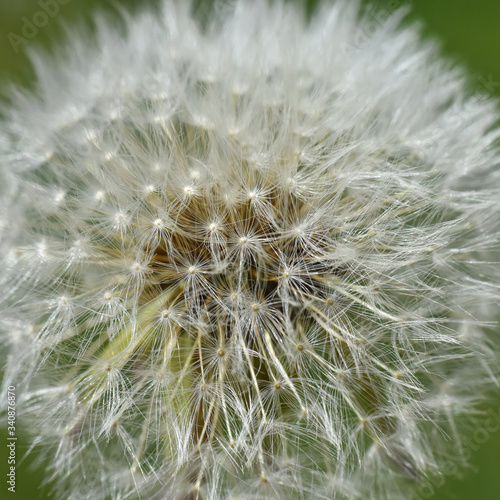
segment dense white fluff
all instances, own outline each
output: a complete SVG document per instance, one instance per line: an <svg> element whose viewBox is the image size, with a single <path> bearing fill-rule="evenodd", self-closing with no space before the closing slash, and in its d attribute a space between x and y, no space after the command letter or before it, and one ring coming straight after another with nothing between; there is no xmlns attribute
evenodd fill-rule
<svg viewBox="0 0 500 500"><path fill-rule="evenodd" d="M365 21L355 2L340 0L320 8L309 22L298 8L280 1L236 1L232 8L222 6L202 26L192 19L189 2L164 1L161 13L142 13L126 19L121 29L99 20L94 42L88 34L70 41L54 62L47 56L34 57L38 80L35 92L14 94L0 121L1 339L8 353L4 384L17 386L21 411L41 448L47 450L49 475L59 481L59 498L199 500L244 499L407 499L452 456L461 461L460 428L473 417L489 386L496 382L496 340L490 336L499 301L500 170L495 106L487 99L467 99L461 74L436 58L432 45L422 44L413 28L399 28L399 13L364 34Z"/></svg>

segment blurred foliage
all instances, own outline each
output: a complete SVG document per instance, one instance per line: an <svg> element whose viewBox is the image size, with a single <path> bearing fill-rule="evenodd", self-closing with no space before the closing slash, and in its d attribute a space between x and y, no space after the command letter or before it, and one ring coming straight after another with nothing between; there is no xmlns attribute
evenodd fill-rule
<svg viewBox="0 0 500 500"><path fill-rule="evenodd" d="M405 22L420 22L425 38L432 38L440 44L442 52L467 68L471 76L470 80L471 92L487 92L500 98L500 28L500 2L496 0L413 0L363 0L365 7L379 9L379 20L402 5L411 7ZM16 85L29 85L34 78L27 55L29 50L41 47L47 48L56 46L58 40L64 40L64 25L71 32L71 26L89 22L95 10L133 9L148 3L156 4L158 0L123 0L112 2L108 0L64 0L60 0L58 12L53 16L48 16L46 25L38 27L36 34L25 43L16 44L15 35L22 36L23 26L41 11L39 0L0 0L0 88L9 83ZM490 433L488 440L478 439L482 444L474 443L473 438L469 447L472 456L470 469L464 472L464 478L444 477L430 488L436 491L432 495L423 490L421 500L494 500L500 497L500 430ZM40 486L44 479L43 466L34 466L39 458L36 451L17 464L17 484L15 499L20 500L52 499L49 488ZM3 479L8 469L5 427L3 422L0 438L0 474ZM19 461L29 448L29 442L23 436L22 428L18 428L17 457ZM8 498L7 484L4 478L0 487L0 498ZM500 397L496 404L492 404L495 414L500 415ZM307 9L312 10L318 0L309 0ZM197 0L205 6L209 0Z"/></svg>

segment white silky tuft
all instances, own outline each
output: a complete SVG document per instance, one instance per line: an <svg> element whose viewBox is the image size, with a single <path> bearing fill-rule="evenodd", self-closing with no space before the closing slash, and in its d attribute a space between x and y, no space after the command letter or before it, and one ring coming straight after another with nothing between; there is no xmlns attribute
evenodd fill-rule
<svg viewBox="0 0 500 500"><path fill-rule="evenodd" d="M58 498L100 500L141 498L170 500L279 499L399 500L412 498L420 484L452 460L462 462L462 430L474 422L478 405L498 380L498 347L493 325L499 310L500 164L496 106L488 99L467 99L465 79L410 27L401 28L399 12L360 37L367 20L356 2L341 0L321 6L309 21L300 8L280 1L237 1L217 9L202 25L193 18L190 2L164 1L160 13L146 11L127 18L121 31L108 20L98 20L96 37L75 37L57 58L34 56L38 82L34 92L18 92L2 110L0 125L0 285L0 331L7 358L3 390L16 385L20 411L34 433L34 441L48 453L48 476L58 484Z"/></svg>

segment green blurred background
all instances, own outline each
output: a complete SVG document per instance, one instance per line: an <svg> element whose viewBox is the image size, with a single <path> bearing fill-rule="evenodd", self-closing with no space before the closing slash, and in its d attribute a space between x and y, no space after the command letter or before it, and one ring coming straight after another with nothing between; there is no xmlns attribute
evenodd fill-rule
<svg viewBox="0 0 500 500"><path fill-rule="evenodd" d="M500 98L500 0L364 0L364 4L377 7L380 12L380 20L403 4L411 7L407 22L417 20L421 23L424 36L438 41L444 54L452 58L469 70L471 93L484 92ZM149 3L157 4L157 0L123 0L116 2L105 0L59 0L59 12L48 20L26 44L22 43L13 48L17 40L11 34L20 35L24 23L23 16L30 20L42 10L37 0L0 0L0 88L9 83L29 85L33 75L25 52L31 48L53 45L60 35L62 24L73 24L79 20L88 20L97 9L110 9L117 5L133 9ZM466 470L463 478L447 477L442 484L434 484L428 489L422 491L421 499L440 500L500 500L500 431L477 434L477 442L470 446L472 456L470 469ZM36 452L17 466L17 486L15 494L8 492L5 478L8 468L5 428L2 421L0 437L0 472L2 479L0 486L0 499L12 497L20 500L53 499L47 487L40 488L43 478L43 471L34 467ZM17 458L21 457L30 444L22 438L22 430L19 430L19 439L17 443ZM498 416L500 409L500 397L491 406ZM308 5L312 9L317 1L309 0ZM199 0L206 4L208 0Z"/></svg>

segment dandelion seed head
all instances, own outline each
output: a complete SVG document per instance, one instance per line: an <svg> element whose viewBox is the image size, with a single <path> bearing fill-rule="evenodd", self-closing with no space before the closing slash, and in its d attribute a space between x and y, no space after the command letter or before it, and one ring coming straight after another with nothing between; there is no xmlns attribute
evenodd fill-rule
<svg viewBox="0 0 500 500"><path fill-rule="evenodd" d="M399 28L400 13L389 17L359 46L359 32L368 14L360 14L356 3L343 0L322 5L309 21L298 7L282 1L238 0L202 22L193 18L191 2L163 1L159 12L145 11L127 19L122 33L100 20L95 41L76 38L59 63L39 55L37 89L4 105L0 129L0 206L5 207L2 229L0 339L8 353L4 384L22 388L18 403L45 452L61 498L187 498L195 500L335 498L341 500L411 499L421 481L437 474L452 455L460 456L461 422L469 422L481 395L498 382L497 343L490 329L500 302L499 244L500 196L497 112L490 100L467 99L465 78L448 68L411 27Z"/></svg>

